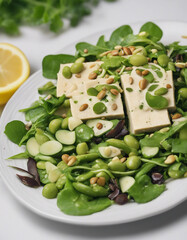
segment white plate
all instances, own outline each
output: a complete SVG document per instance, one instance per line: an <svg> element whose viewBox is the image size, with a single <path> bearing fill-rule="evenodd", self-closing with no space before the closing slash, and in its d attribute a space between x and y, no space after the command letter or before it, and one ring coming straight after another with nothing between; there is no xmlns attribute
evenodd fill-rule
<svg viewBox="0 0 187 240"><path fill-rule="evenodd" d="M9 141L3 132L6 124L12 120L20 120L24 121L24 115L17 110L28 107L34 101L38 99L37 88L46 83L46 81L42 76L42 71L40 70L31 76L20 88L9 101L5 108L1 118L0 125L0 173L5 183L16 198L27 207L36 213L44 217L58 221L82 225L110 225L129 222L155 215L170 209L187 199L187 179L178 179L167 184L167 190L158 198L150 202L145 204L129 203L123 206L114 205L103 211L87 216L70 216L66 215L59 210L56 204L56 199L48 200L42 197L42 188L34 189L27 187L20 183L16 176L17 171L7 166L10 165L18 166L22 168L26 168L26 160L5 160L9 157L20 152L24 151L24 147L21 148ZM162 40L165 44L175 41L181 41L181 43L186 45L187 41L181 38L182 35L186 35L187 23L175 22L158 22L157 24L161 27L164 33L164 36ZM108 30L106 31L97 33L82 40L95 44L99 36L103 34L108 37L113 30ZM68 53L73 54L75 51L75 44L72 44L60 51L62 53ZM139 30L140 24L130 24L136 33Z"/></svg>

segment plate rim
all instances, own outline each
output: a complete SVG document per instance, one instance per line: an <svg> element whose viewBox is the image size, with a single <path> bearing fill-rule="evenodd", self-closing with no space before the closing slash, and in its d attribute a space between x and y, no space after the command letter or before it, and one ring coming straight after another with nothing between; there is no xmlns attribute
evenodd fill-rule
<svg viewBox="0 0 187 240"><path fill-rule="evenodd" d="M87 222L83 219L83 217L81 221L76 219L77 218L71 219L66 219L62 218L45 213L37 208L33 207L30 203L25 201L22 197L16 194L16 190L14 190L8 182L5 177L1 172L1 166L0 168L0 175L3 181L10 191L11 193L23 206L32 211L38 215L48 219L52 220L69 224L79 225L86 226L107 226L120 224L137 221L154 216L155 216L170 210L180 204L186 200L187 200L187 195L175 202L166 207L156 210L138 217L133 217L129 219L126 219L113 222L114 221L106 222L102 222L96 223L96 220ZM4 116L9 106L25 85L38 75L42 73L42 68L40 68L40 69L33 73L21 86L13 95L8 102L5 107L0 118L0 128L3 121ZM110 28L108 28L104 30L97 31L91 34L85 36L77 41L74 41L60 49L56 52L54 54L61 52L64 49L69 47L74 46L75 49L75 43L82 41L86 41L87 38L92 36L95 35L99 36L99 34L106 34L106 32L111 31L116 28L114 27ZM157 21L153 20L154 23L159 24L163 24L170 23L168 24L176 23L174 24L179 23L187 24L187 22L183 21ZM126 23L133 27L134 29L134 26L139 25L146 22L145 21L143 22L134 22ZM2 152L2 151L1 147L0 150L0 156ZM52 81L51 78L50 81Z"/></svg>

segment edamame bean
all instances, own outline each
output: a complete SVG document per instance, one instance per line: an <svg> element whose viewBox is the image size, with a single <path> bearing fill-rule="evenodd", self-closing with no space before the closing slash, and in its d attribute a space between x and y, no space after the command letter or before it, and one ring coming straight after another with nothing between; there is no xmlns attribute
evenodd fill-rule
<svg viewBox="0 0 187 240"><path fill-rule="evenodd" d="M139 148L139 143L136 139L136 138L130 135L126 135L124 138L124 142L130 147L138 150Z"/></svg>
<svg viewBox="0 0 187 240"><path fill-rule="evenodd" d="M84 57L79 57L81 58L76 59L75 63L82 63L86 60L85 59Z"/></svg>
<svg viewBox="0 0 187 240"><path fill-rule="evenodd" d="M131 64L134 66L141 66L147 64L148 62L147 58L143 55L137 55L139 54L135 55L132 55L129 60L130 61L130 65Z"/></svg>
<svg viewBox="0 0 187 240"><path fill-rule="evenodd" d="M158 89L154 92L154 95L159 96L166 94L168 91L168 89L163 87L162 87Z"/></svg>
<svg viewBox="0 0 187 240"><path fill-rule="evenodd" d="M61 124L61 128L64 129L68 129L68 117L67 117L63 119Z"/></svg>
<svg viewBox="0 0 187 240"><path fill-rule="evenodd" d="M63 188L66 182L66 176L62 174L58 179L56 183L56 186L58 190L64 189Z"/></svg>
<svg viewBox="0 0 187 240"><path fill-rule="evenodd" d="M70 100L68 99L66 99L62 105L62 107L67 108L71 107L70 106Z"/></svg>
<svg viewBox="0 0 187 240"><path fill-rule="evenodd" d="M179 138L185 140L187 140L187 126L184 126L179 132Z"/></svg>
<svg viewBox="0 0 187 240"><path fill-rule="evenodd" d="M49 131L53 134L57 133L56 132L60 127L62 123L62 119L53 119L49 124Z"/></svg>
<svg viewBox="0 0 187 240"><path fill-rule="evenodd" d="M49 139L48 137L44 135L44 131L40 129L37 129L36 132L35 136L37 143L41 145L42 144L50 140Z"/></svg>
<svg viewBox="0 0 187 240"><path fill-rule="evenodd" d="M187 99L187 88L181 88L180 90L179 88L179 93L182 98Z"/></svg>
<svg viewBox="0 0 187 240"><path fill-rule="evenodd" d="M129 157L133 156L137 156L137 152L130 152L129 155Z"/></svg>
<svg viewBox="0 0 187 240"><path fill-rule="evenodd" d="M117 158L115 159L114 159L108 164L109 168L113 171L117 171L124 172L126 168L126 167L125 163L123 163Z"/></svg>
<svg viewBox="0 0 187 240"><path fill-rule="evenodd" d="M133 156L129 157L126 161L126 165L128 169L134 170L138 169L141 164L141 162L140 157L136 156Z"/></svg>
<svg viewBox="0 0 187 240"><path fill-rule="evenodd" d="M71 72L75 74L80 73L83 69L84 68L83 63L79 62L78 63L74 63L71 67Z"/></svg>
<svg viewBox="0 0 187 240"><path fill-rule="evenodd" d="M44 197L49 199L56 198L57 196L58 190L55 184L56 183L49 183L45 185L43 189L42 194Z"/></svg>
<svg viewBox="0 0 187 240"><path fill-rule="evenodd" d="M165 54L161 54L163 55L159 55L157 60L160 66L165 67L167 66L169 61L170 61L169 57Z"/></svg>
<svg viewBox="0 0 187 240"><path fill-rule="evenodd" d="M187 167L181 163L175 163L171 165L168 170L168 174L170 177L175 179L183 177L183 176L187 170Z"/></svg>
<svg viewBox="0 0 187 240"><path fill-rule="evenodd" d="M38 161L36 165L38 169L44 169L42 170L46 169L45 162L46 161Z"/></svg>
<svg viewBox="0 0 187 240"><path fill-rule="evenodd" d="M68 79L70 79L72 77L72 73L70 67L69 66L65 66L62 71L63 76Z"/></svg>
<svg viewBox="0 0 187 240"><path fill-rule="evenodd" d="M87 153L89 149L87 143L85 142L81 142L83 143L79 143L76 148L76 151L78 155L86 154Z"/></svg>
<svg viewBox="0 0 187 240"><path fill-rule="evenodd" d="M98 169L108 169L108 164L101 160L102 159L98 159L94 161L96 162L95 163L92 167L92 168L97 170Z"/></svg>

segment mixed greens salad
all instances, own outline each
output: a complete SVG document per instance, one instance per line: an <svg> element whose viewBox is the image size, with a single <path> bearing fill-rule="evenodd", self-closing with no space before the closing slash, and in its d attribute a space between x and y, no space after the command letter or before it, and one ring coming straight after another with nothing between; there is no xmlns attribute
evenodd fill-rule
<svg viewBox="0 0 187 240"><path fill-rule="evenodd" d="M100 37L96 45L83 42L77 43L75 56L62 54L46 56L43 60L43 76L52 79L57 79L57 73L67 80L76 74L79 79L86 62L102 62L98 69L93 71L89 78L93 82L99 76L107 80L107 84L99 85L88 89L87 95L99 98L93 109L96 116L107 112L106 105L110 95L113 102L122 91L120 80L124 74L131 74L134 68L137 75L141 76L143 81L139 85L139 93L147 87L146 100L151 112L156 111L156 116L160 117L160 113L167 110L169 102L165 94L171 89L172 85L160 88L150 69L155 71L159 79L166 71L172 71L176 106L169 109L169 120L172 122L165 127L161 126L150 132L148 128L138 133L134 133L130 130L131 120L127 117L131 114L127 111L126 95L133 93L133 78L128 75L131 87L123 90L126 94L122 98L124 110L124 117L94 117L88 120L72 115L71 106L72 99L64 95L57 97L56 85L51 80L37 90L41 97L29 107L21 110L25 115L26 124L18 120L10 121L5 128L5 133L12 142L20 146L25 145L25 152L13 156L8 159L28 159L28 171L14 166L16 170L27 172L29 176L17 175L22 183L30 187L43 187L42 195L48 199L57 198L57 205L64 214L75 215L88 215L102 210L115 203L121 205L134 201L138 203L146 203L156 198L166 190L167 179L187 178L187 46L180 46L177 41L166 46L159 41L162 37L162 30L152 22L147 22L140 29L139 33L135 35L129 25L121 26L111 34L109 41L105 40L104 36ZM143 119L144 106L140 104L139 108L143 113L138 117ZM80 112L84 111L89 107L81 104ZM73 63L69 65L62 65L62 70L59 74L60 64Z"/></svg>

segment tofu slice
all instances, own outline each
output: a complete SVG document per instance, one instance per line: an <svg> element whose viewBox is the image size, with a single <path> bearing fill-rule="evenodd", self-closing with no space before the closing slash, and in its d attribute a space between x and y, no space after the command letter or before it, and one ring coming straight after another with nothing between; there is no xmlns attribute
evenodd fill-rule
<svg viewBox="0 0 187 240"><path fill-rule="evenodd" d="M107 107L107 111L102 113L103 114L97 114L93 111L93 107L96 103L101 101L95 96L90 96L85 93L86 94L79 95L75 95L70 99L70 103L72 115L73 117L77 117L82 120L94 119L96 118L105 117L109 119L116 118L124 118L124 114L123 105L121 98L121 94L118 94L115 98L111 93L107 94L106 101L102 101L105 105ZM106 84L106 79L100 78L102 79L92 80L86 83L85 86L86 90L92 87L96 87L99 84ZM79 110L82 104L88 104L88 108L86 110L82 111ZM114 104L114 102L117 106L117 109L115 110L112 109L112 104ZM114 84L112 84L120 88L118 83Z"/></svg>
<svg viewBox="0 0 187 240"><path fill-rule="evenodd" d="M130 127L130 132L136 134L144 132L151 132L170 125L170 121L168 111L167 109L160 110L156 110L149 107L145 99L145 95L147 91L148 87L155 83L150 83L146 89L140 91L139 86L139 82L143 77L136 74L136 67L133 67L133 70L130 75L125 73L121 77L121 81L122 87L124 91L124 95L125 103L129 119ZM175 109L174 88L172 76L172 72L170 71L165 72L164 69L160 69L163 74L162 78L158 78L155 72L149 69L154 76L157 82L156 84L159 84L158 88L162 87L166 87L166 84L170 84L172 88L168 89L168 93L163 96L169 99L169 104L168 109ZM130 84L129 77L133 77L133 84ZM131 88L134 90L130 92L126 89ZM140 109L141 104L143 107L143 109ZM137 67L140 68L142 67Z"/></svg>
<svg viewBox="0 0 187 240"><path fill-rule="evenodd" d="M85 92L85 82L90 81L91 81L88 77L90 73L94 71L99 69L102 62L100 61L96 62L91 62L83 63L84 67L84 70L80 73L81 77L80 78L76 77L76 73L75 75L74 73L70 79L66 79L62 74L62 71L65 66L67 66L71 67L72 63L68 64L62 64L61 63L59 72L57 75L58 78L57 83L57 97L59 97L63 95L64 94L68 97L72 97L72 96L81 94Z"/></svg>

